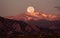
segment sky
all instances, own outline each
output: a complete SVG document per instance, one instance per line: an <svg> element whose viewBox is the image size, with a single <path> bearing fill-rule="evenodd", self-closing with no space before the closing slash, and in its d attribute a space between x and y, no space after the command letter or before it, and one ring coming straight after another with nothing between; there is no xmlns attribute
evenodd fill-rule
<svg viewBox="0 0 60 38"><path fill-rule="evenodd" d="M13 16L21 13L25 13L27 8L27 7L32 6L36 9L34 10L37 11L42 10L44 13L49 14L60 14L60 10L58 10L58 7L60 7L60 0L0 0L0 16ZM57 8L56 9L56 7L57 7Z"/></svg>

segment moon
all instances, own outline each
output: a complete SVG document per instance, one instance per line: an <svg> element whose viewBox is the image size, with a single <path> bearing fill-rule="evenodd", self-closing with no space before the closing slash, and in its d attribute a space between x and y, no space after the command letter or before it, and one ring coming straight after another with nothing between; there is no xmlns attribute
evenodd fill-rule
<svg viewBox="0 0 60 38"><path fill-rule="evenodd" d="M27 12L32 13L34 12L34 7L33 6L29 6L28 8L27 6Z"/></svg>

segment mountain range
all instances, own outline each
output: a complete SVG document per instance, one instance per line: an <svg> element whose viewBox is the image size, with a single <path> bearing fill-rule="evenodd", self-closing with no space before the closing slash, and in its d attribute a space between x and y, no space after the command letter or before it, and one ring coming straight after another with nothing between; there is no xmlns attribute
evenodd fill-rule
<svg viewBox="0 0 60 38"><path fill-rule="evenodd" d="M0 17L0 35L4 36L7 35L14 35L21 34L19 35L24 34L41 34L46 35L44 34L49 35L50 33L54 35L55 34L60 34L60 16L53 15L49 14L44 14L44 13L40 11L41 12L30 13L26 13L28 12L14 16L12 16Z"/></svg>
<svg viewBox="0 0 60 38"><path fill-rule="evenodd" d="M40 28L41 27L45 28L49 28L54 27L54 30L56 28L60 28L59 26L60 26L59 22L60 24L60 16L48 14L44 14L41 10L40 12L28 13L28 12L14 16L6 16L5 18L13 19L17 20L21 20L26 22L31 25L35 25L39 27ZM57 26L59 27L56 27Z"/></svg>
<svg viewBox="0 0 60 38"><path fill-rule="evenodd" d="M51 21L58 20L60 20L60 16L58 15L47 14L43 14L45 13L41 11L39 12L29 13L27 12L23 13L13 16L6 16L5 18L13 19L18 20L27 20L25 21L29 20L27 21L32 20L38 20L43 19Z"/></svg>

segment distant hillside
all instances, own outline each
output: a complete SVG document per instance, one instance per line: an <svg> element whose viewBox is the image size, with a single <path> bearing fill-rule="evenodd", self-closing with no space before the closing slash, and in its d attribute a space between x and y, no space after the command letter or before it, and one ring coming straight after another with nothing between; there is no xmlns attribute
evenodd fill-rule
<svg viewBox="0 0 60 38"><path fill-rule="evenodd" d="M54 34L58 34L59 36L60 32L60 20L50 21L44 19L40 20L35 20L37 21L33 20L28 21L28 23L27 23L24 21L19 20L9 19L2 17L0 17L0 35L3 36L7 36L16 35L20 35L25 34L26 36L26 34L30 35L31 34L36 35L40 35L41 34L45 36L45 34L48 36L54 35L55 38L56 35ZM50 34L52 35L49 35Z"/></svg>
<svg viewBox="0 0 60 38"><path fill-rule="evenodd" d="M17 35L18 34L20 35L20 34L28 34L29 35L31 34L31 35L44 35L44 36L46 35L46 36L54 36L55 37L55 36L60 36L60 15L44 14L42 11L39 11L40 12L28 13L28 12L25 12L26 13L19 14L15 16L6 16L6 17L4 17L4 19L2 20L3 21L3 25L4 23L10 26L8 27L9 29L12 28L13 31L13 35ZM1 19L0 19L1 20ZM4 20L4 21L3 20ZM7 21L6 20L7 20ZM3 26L4 26L4 25ZM6 28L7 28L7 27Z"/></svg>

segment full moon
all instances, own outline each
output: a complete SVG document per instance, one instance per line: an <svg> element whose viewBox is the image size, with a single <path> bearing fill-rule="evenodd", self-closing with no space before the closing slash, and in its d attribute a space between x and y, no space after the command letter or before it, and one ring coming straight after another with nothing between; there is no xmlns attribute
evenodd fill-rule
<svg viewBox="0 0 60 38"><path fill-rule="evenodd" d="M32 13L34 12L34 7L33 6L29 6L27 9L27 12Z"/></svg>

